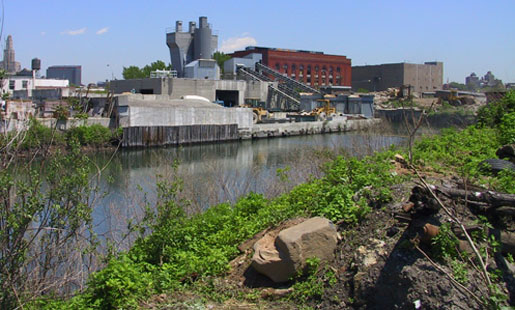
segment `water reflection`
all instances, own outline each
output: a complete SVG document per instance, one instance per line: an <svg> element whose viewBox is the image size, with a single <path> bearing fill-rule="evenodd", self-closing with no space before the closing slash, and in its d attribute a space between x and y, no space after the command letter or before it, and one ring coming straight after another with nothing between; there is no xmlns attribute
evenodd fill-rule
<svg viewBox="0 0 515 310"><path fill-rule="evenodd" d="M156 200L156 176L160 175L166 178L181 177L184 182L183 198L191 199L194 211L198 211L216 203L235 200L240 196L252 191L272 196L278 191L276 172L278 168L289 167L290 187L307 179L310 174L317 176L317 165L321 159L313 151L325 148L342 151L352 156L362 156L390 145L402 143L403 138L396 136L384 136L349 133L336 133L332 134L304 136L236 142L185 146L177 148L161 148L122 150L115 154L110 163L111 154L102 153L94 155L92 159L101 167L109 163L102 175L101 188L107 195L98 200L93 216L100 232L116 233L126 229L127 220L136 218L146 204L152 205ZM180 163L176 172L173 168L176 161Z"/></svg>

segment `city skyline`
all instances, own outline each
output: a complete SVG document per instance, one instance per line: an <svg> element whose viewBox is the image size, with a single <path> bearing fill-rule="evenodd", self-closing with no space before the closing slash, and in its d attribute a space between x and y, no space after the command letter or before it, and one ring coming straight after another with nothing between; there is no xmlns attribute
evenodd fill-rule
<svg viewBox="0 0 515 310"><path fill-rule="evenodd" d="M203 1L192 2L174 1L164 3L160 1L120 1L75 3L58 0L40 1L25 1L23 7L15 0L4 0L4 26L2 36L2 51L8 35L12 35L17 59L23 68L30 68L30 60L36 57L42 60L42 76L49 65L82 65L83 83L102 81L113 77L121 79L122 68L132 65L143 66L159 59L170 63L169 51L165 40L166 28L174 29L176 20L182 20L185 25L190 21L198 21L198 16L206 16L219 38L218 50L225 52L240 50L250 45L292 49L321 51L327 54L345 55L352 60L352 65L410 62L440 61L444 62L444 83L448 80L463 83L471 71L483 76L489 70L505 83L515 81L515 40L511 33L515 26L511 13L515 8L514 1L481 2L477 1L458 1L454 3L435 1L427 4L398 1L381 2L377 1L327 1L317 8L312 3L260 1L258 7L255 3L223 1L214 3Z"/></svg>

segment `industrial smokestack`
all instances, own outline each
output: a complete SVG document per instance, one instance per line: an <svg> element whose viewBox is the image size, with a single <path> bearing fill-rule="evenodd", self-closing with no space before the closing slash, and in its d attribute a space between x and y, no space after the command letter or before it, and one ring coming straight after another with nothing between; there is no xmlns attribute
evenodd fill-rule
<svg viewBox="0 0 515 310"><path fill-rule="evenodd" d="M195 32L196 26L196 22L191 22L190 20L189 25L189 33L193 34Z"/></svg>
<svg viewBox="0 0 515 310"><path fill-rule="evenodd" d="M199 28L205 28L209 27L207 21L207 17L205 16L201 16L203 17L199 17Z"/></svg>
<svg viewBox="0 0 515 310"><path fill-rule="evenodd" d="M178 20L177 22L176 20L176 32L182 32L182 21Z"/></svg>

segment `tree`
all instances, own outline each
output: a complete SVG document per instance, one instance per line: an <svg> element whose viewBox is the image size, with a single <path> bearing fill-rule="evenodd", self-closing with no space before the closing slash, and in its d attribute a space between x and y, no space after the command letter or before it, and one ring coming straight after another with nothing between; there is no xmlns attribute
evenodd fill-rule
<svg viewBox="0 0 515 310"><path fill-rule="evenodd" d="M461 83L455 82L450 82L449 85L449 87L455 89L463 91L467 90L467 89L466 85Z"/></svg>
<svg viewBox="0 0 515 310"><path fill-rule="evenodd" d="M173 65L169 64L168 67L162 60L158 60L154 62L141 68L134 66L124 67L122 74L125 79L139 79L146 78L150 77L150 72L158 70L171 70Z"/></svg>
<svg viewBox="0 0 515 310"><path fill-rule="evenodd" d="M149 65L147 65L141 69L145 77L150 77L150 73L153 71L160 70L170 70L172 69L172 65L170 63L167 67L166 65L163 61L159 60L153 62Z"/></svg>
<svg viewBox="0 0 515 310"><path fill-rule="evenodd" d="M140 79L145 77L144 74L140 68L136 66L130 66L128 67L124 67L123 70L122 74L125 80L126 79Z"/></svg>
<svg viewBox="0 0 515 310"><path fill-rule="evenodd" d="M223 74L223 66L224 62L231 58L231 56L225 54L225 53L217 51L213 55L213 59L215 59Z"/></svg>

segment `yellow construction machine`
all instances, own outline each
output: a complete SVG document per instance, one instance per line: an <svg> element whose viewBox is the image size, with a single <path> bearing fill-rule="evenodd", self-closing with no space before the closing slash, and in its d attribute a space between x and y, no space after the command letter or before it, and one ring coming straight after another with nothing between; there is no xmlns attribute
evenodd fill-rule
<svg viewBox="0 0 515 310"><path fill-rule="evenodd" d="M255 123L259 123L261 122L263 118L265 118L269 116L269 112L267 110L260 107L252 107L253 115L253 122Z"/></svg>
<svg viewBox="0 0 515 310"><path fill-rule="evenodd" d="M317 120L325 120L328 116L332 116L336 115L336 108L331 106L330 101L329 99L320 99L316 101L318 101L324 103L324 104L317 108L313 109L310 113L311 116L316 116Z"/></svg>
<svg viewBox="0 0 515 310"><path fill-rule="evenodd" d="M269 111L261 107L257 107L250 104L244 104L243 107L252 109L253 115L253 123L258 123L262 122L263 119L269 117L270 115Z"/></svg>

